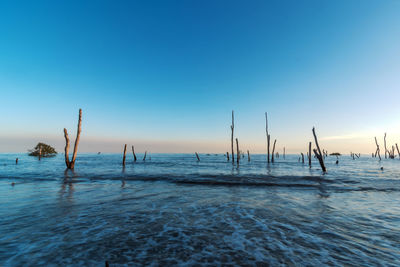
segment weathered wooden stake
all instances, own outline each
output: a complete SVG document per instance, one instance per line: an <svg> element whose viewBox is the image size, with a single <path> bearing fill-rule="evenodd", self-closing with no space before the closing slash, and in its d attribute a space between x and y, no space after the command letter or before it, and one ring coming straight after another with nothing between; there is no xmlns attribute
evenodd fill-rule
<svg viewBox="0 0 400 267"><path fill-rule="evenodd" d="M304 164L305 163L304 159L304 155L305 154L301 153L302 163Z"/></svg>
<svg viewBox="0 0 400 267"><path fill-rule="evenodd" d="M248 160L249 163L250 161L250 157L249 150L247 150Z"/></svg>
<svg viewBox="0 0 400 267"><path fill-rule="evenodd" d="M137 159L134 149L134 146L132 144L132 151L134 159L134 163L135 161L136 163Z"/></svg>
<svg viewBox="0 0 400 267"><path fill-rule="evenodd" d="M127 145L126 143L124 146L123 158L122 165L125 166L126 155Z"/></svg>
<svg viewBox="0 0 400 267"><path fill-rule="evenodd" d="M231 149L232 163L234 166L234 149L233 145L234 131L234 112L232 109L232 117L231 132ZM239 157L239 155L236 156Z"/></svg>
<svg viewBox="0 0 400 267"><path fill-rule="evenodd" d="M313 151L319 161L321 167L323 172L326 172L326 168L324 164L323 158L318 142L317 137L315 132L315 128L314 126L312 130L314 137L315 142L317 149L318 150L314 149Z"/></svg>
<svg viewBox="0 0 400 267"><path fill-rule="evenodd" d="M18 158L16 158L16 164L18 164Z"/></svg>
<svg viewBox="0 0 400 267"><path fill-rule="evenodd" d="M312 142L309 142L309 150L308 155L309 155L308 159L309 163L309 168L311 168L311 152Z"/></svg>
<svg viewBox="0 0 400 267"><path fill-rule="evenodd" d="M271 162L274 163L274 154L276 142L277 141L275 138L273 146L272 155Z"/></svg>
<svg viewBox="0 0 400 267"><path fill-rule="evenodd" d="M199 156L197 152L195 152L195 153L198 163L200 160Z"/></svg>
<svg viewBox="0 0 400 267"><path fill-rule="evenodd" d="M395 143L398 154L400 160L400 153L397 143L396 144Z"/></svg>
<svg viewBox="0 0 400 267"><path fill-rule="evenodd" d="M265 112L266 124L266 128L267 144L267 162L270 163L270 136L268 130L268 123L267 112Z"/></svg>
<svg viewBox="0 0 400 267"><path fill-rule="evenodd" d="M226 152L227 161L229 162L229 152Z"/></svg>
<svg viewBox="0 0 400 267"><path fill-rule="evenodd" d="M146 159L147 152L146 150L144 156L143 161L147 160Z"/></svg>
<svg viewBox="0 0 400 267"><path fill-rule="evenodd" d="M283 149L283 159L285 159L285 146Z"/></svg>
<svg viewBox="0 0 400 267"><path fill-rule="evenodd" d="M377 139L375 136L375 141L377 148L375 155L375 156L378 155L379 159L380 160L381 160L380 151L379 145L378 144Z"/></svg>
<svg viewBox="0 0 400 267"><path fill-rule="evenodd" d="M240 155L239 150L239 145L237 137L236 139L237 153L237 166L239 167L240 156L238 155Z"/></svg>
<svg viewBox="0 0 400 267"><path fill-rule="evenodd" d="M83 110L79 109L79 114L77 131L77 135L75 140L73 156L71 162L69 159L69 147L70 143L67 131L64 127L64 136L66 141L65 152L65 159L66 165L68 169L74 169L78 148L80 138L81 128L82 115L82 111Z"/></svg>
<svg viewBox="0 0 400 267"><path fill-rule="evenodd" d="M387 152L388 152L386 144L386 133L384 133L384 141L385 155L385 159L387 159Z"/></svg>

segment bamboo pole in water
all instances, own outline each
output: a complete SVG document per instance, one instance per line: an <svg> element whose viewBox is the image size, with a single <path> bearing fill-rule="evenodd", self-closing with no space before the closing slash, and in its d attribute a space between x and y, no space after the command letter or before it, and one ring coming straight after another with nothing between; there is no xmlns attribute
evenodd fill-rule
<svg viewBox="0 0 400 267"><path fill-rule="evenodd" d="M126 156L127 144L124 145L123 158L122 165L125 166Z"/></svg>
<svg viewBox="0 0 400 267"><path fill-rule="evenodd" d="M277 141L275 138L273 146L272 155L271 161L273 164L275 159L274 158L274 154L276 142Z"/></svg>
<svg viewBox="0 0 400 267"><path fill-rule="evenodd" d="M195 152L196 158L197 156L197 160L199 163L200 159L199 156L197 152Z"/></svg>
<svg viewBox="0 0 400 267"><path fill-rule="evenodd" d="M135 161L136 163L137 159L134 149L134 146L132 144L132 151L134 159L134 163Z"/></svg>
<svg viewBox="0 0 400 267"><path fill-rule="evenodd" d="M234 149L233 145L234 133L234 112L232 109L232 117L231 132L231 151L232 163L234 166ZM239 156L238 154L237 157Z"/></svg>
<svg viewBox="0 0 400 267"><path fill-rule="evenodd" d="M79 109L79 113L77 131L77 135L75 140L73 156L71 162L69 159L69 150L70 142L66 128L64 128L64 136L66 141L65 152L65 159L66 165L68 169L74 169L74 167L76 159L78 147L80 138L81 128L82 115L82 111L83 110Z"/></svg>
<svg viewBox="0 0 400 267"><path fill-rule="evenodd" d="M236 141L237 153L237 166L239 167L240 156L238 155L240 155L239 150L239 145L238 140L236 137Z"/></svg>
<svg viewBox="0 0 400 267"><path fill-rule="evenodd" d="M315 142L317 149L315 149L313 150L317 158L318 159L323 172L326 172L326 167L325 167L322 155L318 142L317 137L315 131L315 127L313 127L312 131L313 133Z"/></svg>
<svg viewBox="0 0 400 267"><path fill-rule="evenodd" d="M308 156L309 165L309 168L311 168L311 152L312 142L309 142L309 150L308 154L309 158Z"/></svg>

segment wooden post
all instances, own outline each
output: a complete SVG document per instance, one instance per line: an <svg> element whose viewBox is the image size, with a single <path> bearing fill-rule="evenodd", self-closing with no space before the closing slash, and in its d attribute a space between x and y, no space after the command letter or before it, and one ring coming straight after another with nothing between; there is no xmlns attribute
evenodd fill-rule
<svg viewBox="0 0 400 267"><path fill-rule="evenodd" d="M304 164L305 163L304 159L304 155L305 154L301 153L302 163Z"/></svg>
<svg viewBox="0 0 400 267"><path fill-rule="evenodd" d="M147 152L146 150L144 156L143 161L147 160L146 159Z"/></svg>
<svg viewBox="0 0 400 267"><path fill-rule="evenodd" d="M271 162L274 163L274 154L276 142L277 141L275 138L273 146L272 155Z"/></svg>
<svg viewBox="0 0 400 267"><path fill-rule="evenodd" d="M309 168L311 168L311 152L312 142L309 142L309 153L308 151L309 157L308 159L309 163Z"/></svg>
<svg viewBox="0 0 400 267"><path fill-rule="evenodd" d="M239 167L240 156L238 155L240 155L239 150L239 145L238 140L236 137L236 141L237 153L237 166Z"/></svg>
<svg viewBox="0 0 400 267"><path fill-rule="evenodd" d="M229 152L226 152L227 161L229 162L230 161L229 156Z"/></svg>
<svg viewBox="0 0 400 267"><path fill-rule="evenodd" d="M231 149L232 161L233 166L234 164L234 149L233 145L234 131L234 112L232 109L232 117L231 132ZM239 155L236 156L239 157Z"/></svg>
<svg viewBox="0 0 400 267"><path fill-rule="evenodd" d="M266 128L267 144L267 162L270 163L270 136L268 130L268 123L267 112L265 112L266 124Z"/></svg>
<svg viewBox="0 0 400 267"><path fill-rule="evenodd" d="M317 137L315 132L315 128L314 126L312 130L314 137L315 142L317 149L317 150L315 149L313 150L315 154L318 159L321 166L323 172L326 172L326 167L325 167L322 155L318 142Z"/></svg>
<svg viewBox="0 0 400 267"><path fill-rule="evenodd" d="M16 164L18 164L18 158L16 158Z"/></svg>
<svg viewBox="0 0 400 267"><path fill-rule="evenodd" d="M385 159L387 159L387 153L388 149L387 151L386 140L386 133L384 133L384 141L385 155Z"/></svg>
<svg viewBox="0 0 400 267"><path fill-rule="evenodd" d="M66 141L65 152L65 162L68 169L74 169L74 167L76 159L78 146L80 138L81 128L82 115L82 111L83 110L79 109L79 114L78 123L76 140L75 140L73 156L71 162L69 159L69 150L70 142L66 128L64 128L64 136Z"/></svg>
<svg viewBox="0 0 400 267"><path fill-rule="evenodd" d="M197 152L195 152L196 158L197 156L197 161L200 162L200 160L199 156Z"/></svg>
<svg viewBox="0 0 400 267"><path fill-rule="evenodd" d="M248 160L249 163L250 161L250 157L249 150L247 150Z"/></svg>
<svg viewBox="0 0 400 267"><path fill-rule="evenodd" d="M39 162L41 160L42 148L40 144L39 147L39 158L38 156Z"/></svg>
<svg viewBox="0 0 400 267"><path fill-rule="evenodd" d="M123 158L122 165L125 166L126 156L127 144L125 144L124 147Z"/></svg>
<svg viewBox="0 0 400 267"><path fill-rule="evenodd" d="M132 144L132 151L134 159L134 163L135 161L136 163L137 159L134 149L134 146Z"/></svg>
<svg viewBox="0 0 400 267"><path fill-rule="evenodd" d="M395 143L398 154L400 160L400 153L397 143L396 144Z"/></svg>
<svg viewBox="0 0 400 267"><path fill-rule="evenodd" d="M378 154L379 160L381 160L380 151L379 147L376 136L375 139L375 141L377 148L375 155Z"/></svg>
<svg viewBox="0 0 400 267"><path fill-rule="evenodd" d="M285 159L285 146L283 149L283 159Z"/></svg>

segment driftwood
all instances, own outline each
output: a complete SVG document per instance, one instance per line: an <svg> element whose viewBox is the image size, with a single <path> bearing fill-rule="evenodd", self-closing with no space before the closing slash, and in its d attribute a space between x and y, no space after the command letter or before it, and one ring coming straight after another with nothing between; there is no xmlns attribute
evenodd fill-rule
<svg viewBox="0 0 400 267"><path fill-rule="evenodd" d="M305 163L304 159L304 155L305 154L301 153L302 163L304 164Z"/></svg>
<svg viewBox="0 0 400 267"><path fill-rule="evenodd" d="M250 162L250 157L249 150L247 150L248 162Z"/></svg>
<svg viewBox="0 0 400 267"><path fill-rule="evenodd" d="M377 141L377 139L375 136L375 141L377 148L376 152L375 153L375 158L377 154L379 158L379 160L381 160L380 151L379 145Z"/></svg>
<svg viewBox="0 0 400 267"><path fill-rule="evenodd" d="M312 142L309 142L309 150L308 154L309 168L311 168L312 167L311 162L311 152Z"/></svg>
<svg viewBox="0 0 400 267"><path fill-rule="evenodd" d="M315 131L315 130L314 126L312 130L314 137L314 138L317 149L315 149L313 150L315 155L319 161L321 167L323 172L326 172L326 168L324 164L323 157L323 156L320 149L317 138Z"/></svg>
<svg viewBox="0 0 400 267"><path fill-rule="evenodd" d="M136 163L137 159L134 149L134 146L132 144L132 151L134 159L134 163L135 161Z"/></svg>
<svg viewBox="0 0 400 267"><path fill-rule="evenodd" d="M236 137L236 141L237 153L237 166L239 166L240 156L239 145L238 140Z"/></svg>
<svg viewBox="0 0 400 267"><path fill-rule="evenodd" d="M268 131L268 123L267 112L265 112L266 124L266 128L267 144L267 162L270 163L270 135Z"/></svg>
<svg viewBox="0 0 400 267"><path fill-rule="evenodd" d="M234 149L233 145L234 131L234 112L232 109L232 117L231 132L231 152L232 160L232 164L234 164ZM239 156L238 154L237 156Z"/></svg>
<svg viewBox="0 0 400 267"><path fill-rule="evenodd" d="M198 162L199 160L200 162L200 160L199 156L197 152L195 152L195 154Z"/></svg>
<svg viewBox="0 0 400 267"><path fill-rule="evenodd" d="M276 142L277 141L275 138L273 146L272 155L271 162L274 163L274 154Z"/></svg>
<svg viewBox="0 0 400 267"><path fill-rule="evenodd" d="M384 133L384 141L385 155L385 159L387 159L387 152L388 152L386 144L386 133Z"/></svg>
<svg viewBox="0 0 400 267"><path fill-rule="evenodd" d="M122 165L125 166L126 156L127 144L124 145L123 158Z"/></svg>
<svg viewBox="0 0 400 267"><path fill-rule="evenodd" d="M69 159L69 150L70 142L67 131L64 127L64 136L66 141L65 152L65 159L66 165L68 169L74 169L74 167L76 159L78 147L80 138L81 128L82 115L82 111L83 110L79 109L79 114L77 130L77 135L75 140L73 156L71 162Z"/></svg>
<svg viewBox="0 0 400 267"><path fill-rule="evenodd" d="M143 158L143 162L144 161L146 160L147 152L146 150Z"/></svg>

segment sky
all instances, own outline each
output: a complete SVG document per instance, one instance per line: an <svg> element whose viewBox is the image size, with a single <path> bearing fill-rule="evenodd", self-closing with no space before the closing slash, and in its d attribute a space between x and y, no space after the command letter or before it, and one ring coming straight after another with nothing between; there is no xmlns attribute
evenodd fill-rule
<svg viewBox="0 0 400 267"><path fill-rule="evenodd" d="M82 132L79 152L121 152L124 144L135 145L137 152L224 152L230 149L231 110L235 110L235 134L242 149L255 153L265 153L266 142L264 113L268 111L271 140L277 139L277 152L286 147L287 153L305 152L313 138L311 128L315 126L322 147L329 151L367 153L375 151L374 135L383 146L383 136L386 131L388 144L400 143L400 0L276 1L84 1L11 1L0 1L0 152L25 152L39 141L48 143L61 152L64 146L63 127L67 128L72 139L75 135L79 107L83 110Z"/></svg>

